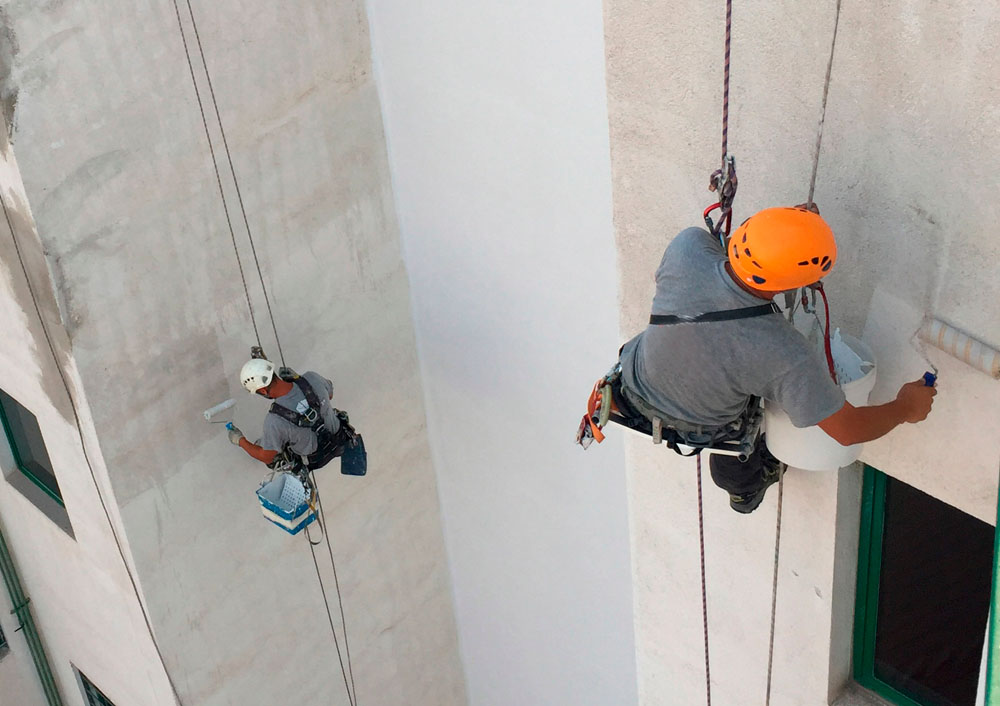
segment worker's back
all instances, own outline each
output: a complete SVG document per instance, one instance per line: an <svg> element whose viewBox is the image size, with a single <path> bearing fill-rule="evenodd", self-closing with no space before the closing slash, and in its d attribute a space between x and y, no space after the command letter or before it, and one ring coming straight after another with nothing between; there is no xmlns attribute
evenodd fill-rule
<svg viewBox="0 0 1000 706"><path fill-rule="evenodd" d="M751 394L781 404L797 426L811 426L839 410L845 401L842 393L830 378L819 355L800 334L777 313L764 316L727 321L651 326L624 345L621 356L622 373L624 386L670 418L708 427L719 427L739 416ZM699 227L683 230L668 246L656 274L657 289L652 308L652 314L696 315L708 312L759 306L768 302L742 289L725 270L726 254L718 240Z"/></svg>

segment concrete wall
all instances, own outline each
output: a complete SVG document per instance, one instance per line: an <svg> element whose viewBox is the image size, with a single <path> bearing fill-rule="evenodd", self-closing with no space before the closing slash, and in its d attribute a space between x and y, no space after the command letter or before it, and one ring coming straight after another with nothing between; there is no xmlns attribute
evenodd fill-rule
<svg viewBox="0 0 1000 706"><path fill-rule="evenodd" d="M24 479L15 464L5 435L0 434L0 468L5 479L0 485L0 525L16 564L61 694L68 704L83 703L72 666L80 668L117 703L169 704L173 702L109 526L83 452L67 390L61 384L60 367L78 403L84 434L102 491L108 492L107 480L82 389L65 330L61 327L53 287L13 154L4 132L0 137L0 186L13 229L0 220L0 331L4 331L4 345L0 347L1 387L37 417L66 508L58 525L52 517L60 508ZM29 706L46 703L22 632L14 632L19 623L4 608L1 623L12 651L0 661L0 703ZM39 316L44 317L56 355L51 352ZM112 519L121 531L120 517L112 503ZM4 589L0 606L9 606L9 597ZM32 300L28 277L38 299ZM14 248L17 242L25 270Z"/></svg>
<svg viewBox="0 0 1000 706"><path fill-rule="evenodd" d="M68 336L156 630L186 704L277 703L293 692L302 703L347 703L306 540L287 536L261 518L253 492L265 469L228 443L222 427L205 424L200 411L228 397L240 396L234 419L254 439L267 407L240 389L236 377L254 336L172 4L141 5L8 2L3 7L14 63L3 92L13 107L14 141ZM363 6L348 2L308 2L292 12L281 6L234 2L194 3L202 40L287 361L299 370L315 369L335 380L335 405L348 410L370 446L369 477L340 477L336 462L320 477L344 600L359 700L370 703L448 705L465 703L432 465L426 432L406 274L402 262ZM230 178L223 179L265 347L277 355ZM46 638L55 641L77 618L42 623ZM100 685L126 682L128 660L116 665L117 683L80 665ZM155 703L152 698L105 690L118 703ZM42 564L26 582L32 587L56 576ZM38 346L28 361L34 371L48 354ZM116 653L94 649L99 664ZM208 88L200 68L196 73L205 99Z"/></svg>
<svg viewBox="0 0 1000 706"><path fill-rule="evenodd" d="M591 385L614 361L618 338L600 4L560 1L499 3L405 2L370 0L369 9L395 189L413 294L413 305L470 703L479 706L563 704L606 706L636 702L624 467L619 439L584 453L571 442Z"/></svg>
<svg viewBox="0 0 1000 706"><path fill-rule="evenodd" d="M889 400L902 381L919 378L927 365L908 343L924 314L939 316L992 344L1000 344L1000 309L984 304L998 299L997 241L989 235L997 204L971 194L995 191L998 178L988 166L996 159L997 87L980 67L996 63L998 9L952 1L920 7L900 1L870 6L844 2L815 200L838 235L840 260L828 283L836 324L867 339L880 359L880 381L872 401ZM724 6L675 1L605 0L605 13L616 234L622 294L622 338L641 330L653 294L652 274L666 244L682 227L700 223L708 174L719 164ZM730 151L737 156L740 178L736 221L768 205L797 203L806 199L836 2L734 4ZM856 470L833 474L788 473L785 494L773 704L825 704L848 674L858 494ZM693 464L636 439L628 444L640 704L694 704L705 698ZM863 460L988 522L994 521L1000 439L1000 384L932 352L942 376L935 411L925 424L908 426L867 447ZM744 703L764 695L776 492L750 517L738 517L726 507L726 496L707 481L706 514L714 698L720 703Z"/></svg>

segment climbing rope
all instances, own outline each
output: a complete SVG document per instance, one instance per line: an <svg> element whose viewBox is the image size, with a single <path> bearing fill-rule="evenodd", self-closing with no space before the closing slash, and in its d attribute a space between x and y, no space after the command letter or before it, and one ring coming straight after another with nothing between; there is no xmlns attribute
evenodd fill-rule
<svg viewBox="0 0 1000 706"><path fill-rule="evenodd" d="M17 258L20 264L41 327L57 371L64 387L73 413L76 430L80 440L81 449L101 506L139 607L149 636L173 695L175 702L180 706L184 704L166 663L164 656L154 632L148 611L138 588L137 581L126 557L125 552L112 518L88 451L77 403L68 380L62 366L40 308L35 290L28 273L5 200L0 191L0 202L9 230Z"/></svg>
<svg viewBox="0 0 1000 706"><path fill-rule="evenodd" d="M776 602L777 596L780 542L784 477L784 463L779 468L777 514L772 587L772 594L768 656L767 679L765 706L770 706L770 700L772 680L773 657L775 637L776 609Z"/></svg>
<svg viewBox="0 0 1000 706"><path fill-rule="evenodd" d="M275 320L244 204L237 174L235 170L203 48L197 23L190 0L186 3L206 80L228 163L238 199L239 206L246 230L271 325L275 338L281 364L285 367L285 360L276 327ZM203 102L196 78L190 51L177 0L173 0L179 29L209 148L226 219L247 301L253 327L258 346L262 346L259 332L241 258L239 252L213 143L210 132Z"/></svg>
<svg viewBox="0 0 1000 706"><path fill-rule="evenodd" d="M711 233L719 237L724 249L726 245L725 238L731 232L732 216L732 207L738 184L734 159L728 152L728 128L732 13L732 0L726 0L726 18L723 89L722 138L722 152L720 168L711 174L709 182L709 191L717 192L719 201L706 209L703 215L705 221ZM713 222L709 214L718 207L720 211L718 221Z"/></svg>
<svg viewBox="0 0 1000 706"><path fill-rule="evenodd" d="M285 366L285 360L272 308L241 191L215 93L197 23L190 0L185 0L213 108L220 133L224 150L237 195L239 207L247 234L254 262L282 366ZM315 547L319 542L313 543L308 526L305 533L316 572L347 693L351 706L357 705L346 624L341 593L321 499L313 477L312 479L319 515L321 530L326 541L335 580L335 585L341 616L347 660L346 668L336 631L329 600L315 553ZM197 82L190 50L183 24L178 0L173 0L178 26L208 145L223 207L243 286L258 347L262 346L258 327L241 258L239 252L228 204L201 94Z"/></svg>
<svg viewBox="0 0 1000 706"><path fill-rule="evenodd" d="M699 451L695 454L697 463L697 487L700 552L701 582L703 617L704 650L706 685L706 698L707 706L711 706L711 686L709 648L708 611L707 600L706 563L704 532L702 473L701 452Z"/></svg>
<svg viewBox="0 0 1000 706"><path fill-rule="evenodd" d="M348 668L353 696L353 705L357 706L357 698L346 621L337 569L329 539L328 525L326 519L322 501L314 473L310 471L310 478L314 489L316 493L317 503L329 557L333 572L344 637Z"/></svg>
<svg viewBox="0 0 1000 706"><path fill-rule="evenodd" d="M315 551L315 547L317 543L313 543L309 534L308 526L305 533L314 565L319 586L322 594L330 628L332 633L348 699L351 706L355 706L355 701L349 685L347 672L335 628L333 618L321 573Z"/></svg>
<svg viewBox="0 0 1000 706"><path fill-rule="evenodd" d="M728 127L729 105L730 67L731 43L732 7L732 0L726 0L726 17L724 63L723 100L722 130L721 168L725 168L726 161L728 154Z"/></svg>
<svg viewBox="0 0 1000 706"><path fill-rule="evenodd" d="M841 10L841 0L837 0L835 14L835 20L828 63L825 78L820 119L818 127L814 157L807 202L807 209L814 204L814 195L823 134L829 89L830 85Z"/></svg>

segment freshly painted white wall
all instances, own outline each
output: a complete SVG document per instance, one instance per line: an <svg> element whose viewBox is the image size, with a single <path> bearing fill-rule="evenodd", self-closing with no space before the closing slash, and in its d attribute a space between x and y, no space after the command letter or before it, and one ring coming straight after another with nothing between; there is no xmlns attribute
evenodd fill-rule
<svg viewBox="0 0 1000 706"><path fill-rule="evenodd" d="M571 442L592 383L616 360L618 324L601 4L558 0L475 3L369 0L376 74L383 106L395 193L412 290L414 314L458 620L460 644L472 706L631 705L636 699L625 475L620 437L584 453Z"/></svg>

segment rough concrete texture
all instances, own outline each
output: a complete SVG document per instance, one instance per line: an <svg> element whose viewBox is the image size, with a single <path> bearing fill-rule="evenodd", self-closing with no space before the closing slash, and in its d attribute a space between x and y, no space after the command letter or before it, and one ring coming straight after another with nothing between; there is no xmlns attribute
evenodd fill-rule
<svg viewBox="0 0 1000 706"><path fill-rule="evenodd" d="M261 519L253 492L265 469L228 444L221 426L206 425L200 411L228 397L237 397L236 422L254 439L267 406L243 393L235 379L254 336L173 6L9 2L4 7L19 44L11 79L19 87L13 141L24 157L20 167L54 279L62 321L70 338L139 575L167 661L187 704L277 703L293 693L301 703L347 703L306 540L289 537ZM292 13L277 5L247 7L244 2L194 3L198 27L287 362L299 370L316 369L335 380L335 405L349 410L370 448L370 475L364 479L340 477L336 461L320 477L343 594L359 700L370 703L447 705L465 702L431 460L426 435L406 276L401 257L363 7L358 2L309 2ZM232 181L223 171L223 183L264 347L278 357ZM100 683L124 683L121 664L92 675ZM218 127L211 127L220 167L226 167ZM195 64L203 99L209 100L204 72ZM182 16L194 52L191 19ZM150 699L121 697L121 703L149 703Z"/></svg>
<svg viewBox="0 0 1000 706"><path fill-rule="evenodd" d="M386 120L394 184L414 297L414 309L470 703L476 706L624 706L636 702L624 467L620 437L584 453L571 443L591 385L615 360L617 319L600 3L565 0L460 3L371 0L369 6L378 79Z"/></svg>
<svg viewBox="0 0 1000 706"><path fill-rule="evenodd" d="M907 343L923 314L935 315L996 346L1000 309L982 304L998 299L997 240L987 234L997 215L994 201L974 195L996 192L995 174L998 90L984 66L995 64L998 55L997 8L960 2L863 4L844 2L815 199L838 235L840 260L828 283L836 324L867 339L878 354L880 382L872 401L886 401L902 381L919 377L926 366ZM653 294L652 274L666 244L681 228L701 222L701 210L711 202L706 177L719 164L724 6L665 0L605 0L605 13L615 221L622 296L623 339L641 329ZM734 214L737 222L766 206L806 200L836 2L781 2L752 5L734 3L729 151L736 155L741 183ZM628 443L640 704L695 704L704 693L693 465L637 440ZM835 523L857 523L856 492L837 494L837 475L792 472L786 485L773 704L825 704L847 675L845 656L851 629L841 592L853 593L853 570L843 556L852 539ZM989 522L994 521L1000 434L1000 384L932 353L942 372L937 407L926 424L902 428L866 449L862 459ZM708 483L706 499L713 684L720 703L745 703L739 694L764 692L775 494L751 518L738 518L725 507L725 496ZM886 308L876 286L905 304ZM912 329L900 321L919 311Z"/></svg>
<svg viewBox="0 0 1000 706"><path fill-rule="evenodd" d="M72 534L57 526L40 508L56 506L46 497L40 506L16 489L19 474L5 436L0 436L0 469L11 482L0 483L0 522L48 654L49 661L63 697L75 699L78 692L73 664L95 679L122 703L172 704L172 700L136 600L82 450L80 433L86 438L102 493L111 498L97 443L65 332L61 327L53 287L13 153L3 131L0 136L0 188L10 221L0 220L0 330L6 334L0 353L3 389L34 414L43 433L49 457L58 475ZM2 621L12 651L0 668L5 703L32 706L45 700L22 633L16 633L16 618ZM73 395L81 411L82 432L77 431L69 395ZM112 520L120 535L123 527L112 503ZM64 375L71 392L61 383ZM50 350L46 332L56 353ZM3 605L9 600L3 591Z"/></svg>

